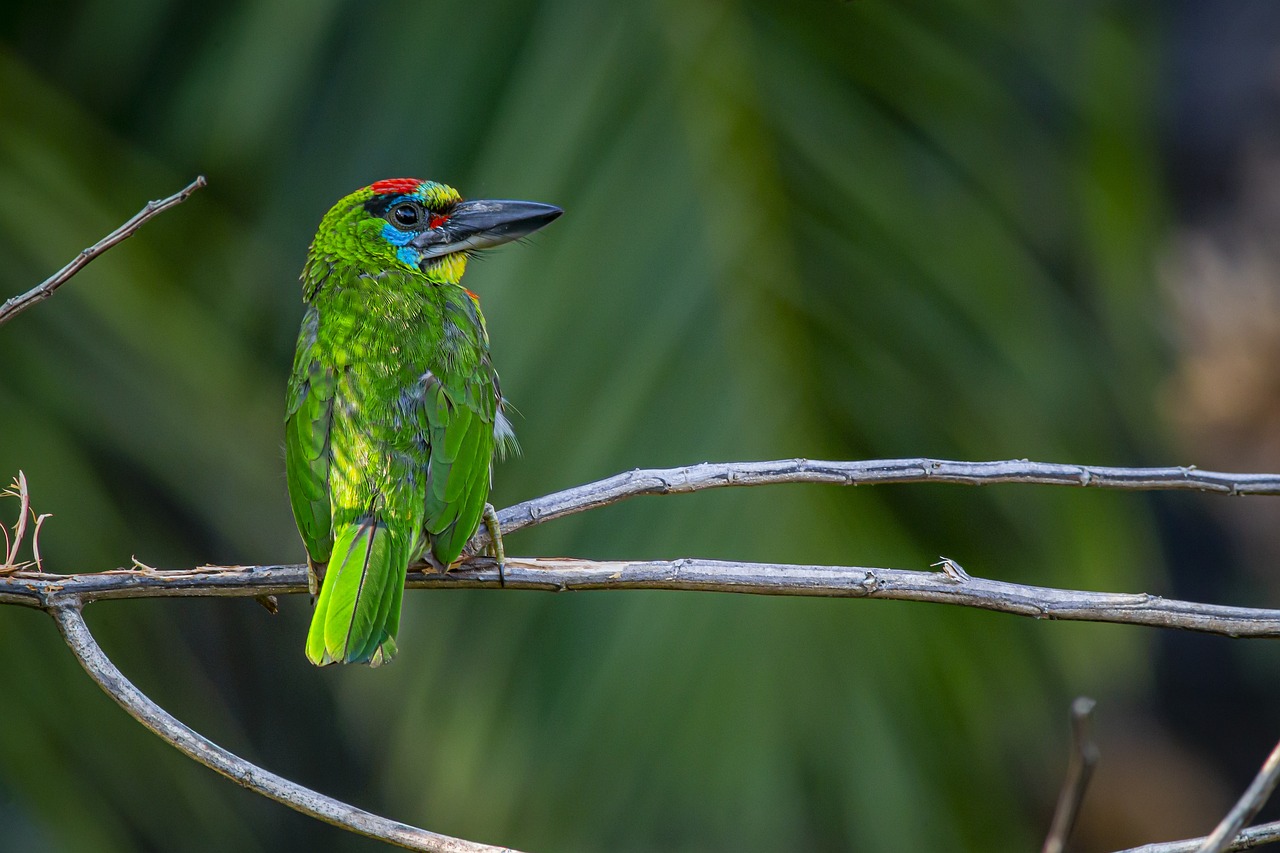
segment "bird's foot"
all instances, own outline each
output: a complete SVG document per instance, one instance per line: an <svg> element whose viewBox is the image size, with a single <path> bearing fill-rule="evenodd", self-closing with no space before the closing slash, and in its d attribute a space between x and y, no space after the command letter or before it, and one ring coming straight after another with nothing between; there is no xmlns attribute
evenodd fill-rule
<svg viewBox="0 0 1280 853"><path fill-rule="evenodd" d="M318 563L308 558L307 565L307 575L308 591L311 597L313 605L320 591L327 563Z"/></svg>
<svg viewBox="0 0 1280 853"><path fill-rule="evenodd" d="M500 525L497 518L495 509L492 504L486 503L483 512L483 520L490 534L489 554L496 561L499 576L500 586L505 588L505 553Z"/></svg>

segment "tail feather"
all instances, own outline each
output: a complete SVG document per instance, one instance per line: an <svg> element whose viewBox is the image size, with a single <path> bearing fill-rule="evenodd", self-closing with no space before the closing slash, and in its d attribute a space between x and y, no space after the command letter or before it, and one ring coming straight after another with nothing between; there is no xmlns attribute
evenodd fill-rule
<svg viewBox="0 0 1280 853"><path fill-rule="evenodd" d="M383 663L395 652L394 631L387 631L392 602L397 599L393 588L403 586L407 557L402 541L377 515L336 529L333 549L307 638L306 651L308 658L318 666L333 663Z"/></svg>
<svg viewBox="0 0 1280 853"><path fill-rule="evenodd" d="M396 597L394 593L396 585L403 589L403 577L398 584L393 580L383 585L377 605L377 610L372 623L374 629L362 645L358 646L353 642L350 650L358 660L368 661L370 665L377 666L391 659L396 652L395 635L389 623L391 607ZM394 559L397 564L404 565L408 561L397 554Z"/></svg>

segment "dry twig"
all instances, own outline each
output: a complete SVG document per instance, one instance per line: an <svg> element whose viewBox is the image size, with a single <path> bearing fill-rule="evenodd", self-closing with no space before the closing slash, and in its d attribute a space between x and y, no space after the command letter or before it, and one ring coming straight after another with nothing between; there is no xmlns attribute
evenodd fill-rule
<svg viewBox="0 0 1280 853"><path fill-rule="evenodd" d="M134 234L150 219L162 212L181 203L197 190L207 185L205 176L199 176L181 191L163 199L150 201L136 214L101 240L80 252L75 258L53 275L29 291L9 299L0 306L0 326L33 305L49 297L62 285L98 256Z"/></svg>
<svg viewBox="0 0 1280 853"><path fill-rule="evenodd" d="M1085 697L1078 697L1071 705L1072 752L1049 832L1041 853L1062 853L1075 823L1091 776L1098 759L1098 750L1089 731L1095 700Z"/></svg>
<svg viewBox="0 0 1280 853"><path fill-rule="evenodd" d="M45 513L38 515L32 510L28 485L24 472L20 470L9 487L0 493L0 498L9 497L16 498L19 503L19 513L13 527L12 537L8 528L0 523L0 533L4 534L5 548L0 554L0 576L12 574L34 565L36 571L40 573L43 569L39 545L39 536L43 523L53 514ZM28 518L35 519L31 534L33 561L19 561L18 556L27 531Z"/></svg>

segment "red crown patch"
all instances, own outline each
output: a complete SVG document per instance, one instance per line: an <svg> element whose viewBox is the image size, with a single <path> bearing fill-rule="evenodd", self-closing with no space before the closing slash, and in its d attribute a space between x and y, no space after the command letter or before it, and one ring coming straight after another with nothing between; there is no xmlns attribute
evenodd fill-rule
<svg viewBox="0 0 1280 853"><path fill-rule="evenodd" d="M419 179L403 178L385 179L374 183L369 187L375 194L413 194L417 192L421 183Z"/></svg>

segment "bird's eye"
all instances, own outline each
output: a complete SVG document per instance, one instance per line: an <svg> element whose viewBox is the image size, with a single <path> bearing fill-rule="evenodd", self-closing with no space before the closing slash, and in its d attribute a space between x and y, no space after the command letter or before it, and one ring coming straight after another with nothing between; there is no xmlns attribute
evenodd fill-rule
<svg viewBox="0 0 1280 853"><path fill-rule="evenodd" d="M392 218L395 224L404 227L411 227L419 224L422 217L422 212L418 205L411 203L403 203L393 208L391 212Z"/></svg>

